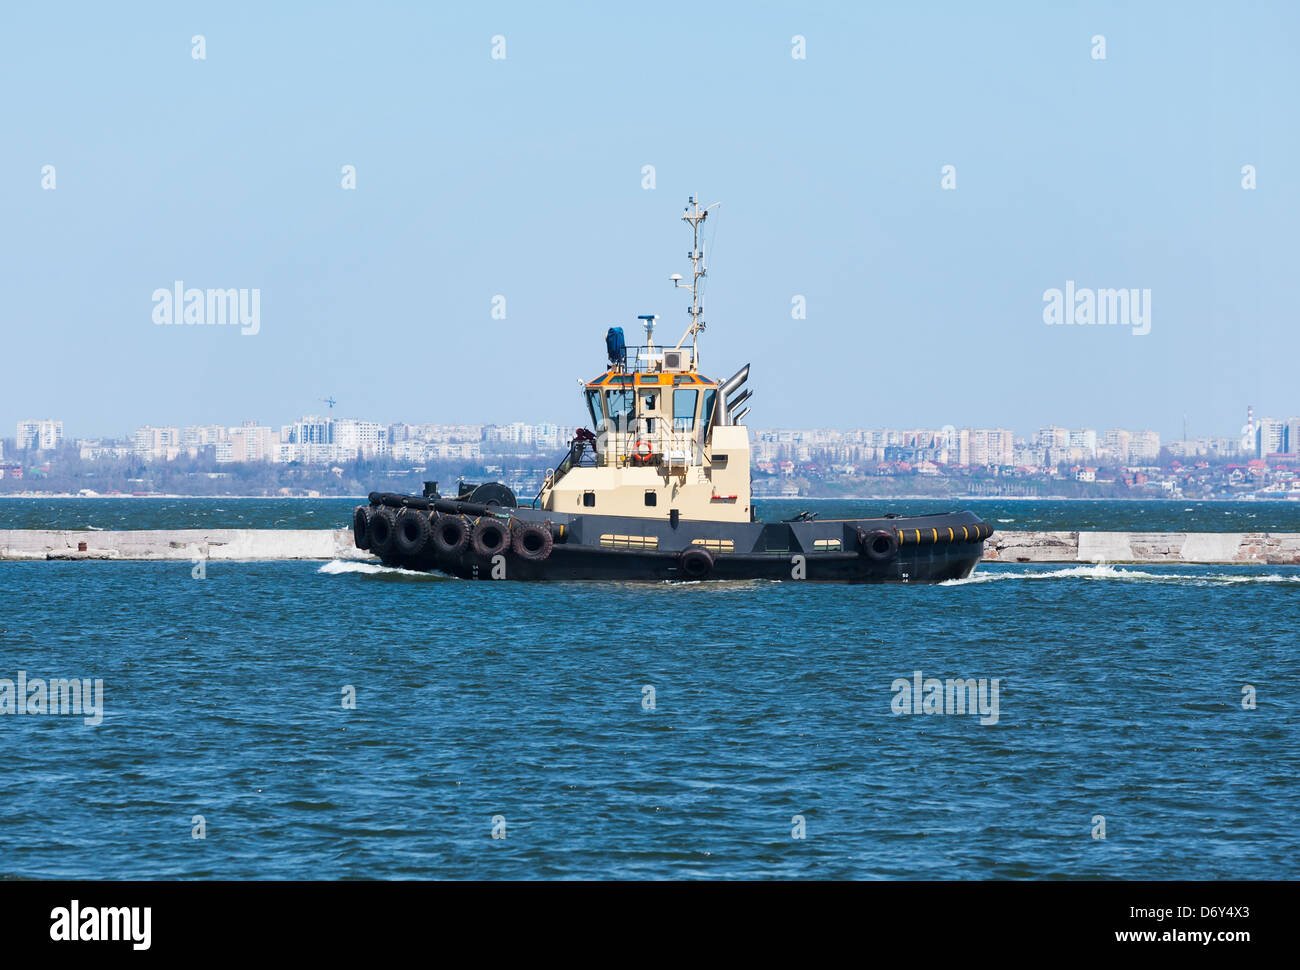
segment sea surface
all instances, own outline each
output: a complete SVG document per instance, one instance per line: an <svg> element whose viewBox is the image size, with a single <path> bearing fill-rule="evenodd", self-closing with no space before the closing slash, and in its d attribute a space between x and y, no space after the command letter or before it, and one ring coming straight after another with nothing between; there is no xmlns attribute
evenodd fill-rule
<svg viewBox="0 0 1300 970"><path fill-rule="evenodd" d="M1295 635L1300 567L983 565L969 581L930 587L711 582L666 584L468 582L356 563L206 563L206 578L194 579L189 562L0 562L0 677L102 679L102 723L74 714L0 714L0 878L888 878L1215 879L1300 877L1300 666ZM917 671L925 678L972 678L998 682L997 715L894 713Z"/></svg>
<svg viewBox="0 0 1300 970"><path fill-rule="evenodd" d="M770 521L792 517L806 510L824 518L874 517L888 513L925 514L961 509L973 510L996 529L1011 531L1077 531L1300 532L1300 501L1080 500L997 499L808 499L756 500L758 517ZM350 526L353 509L365 498L284 499L226 498L0 498L0 529L117 530L215 528L318 529Z"/></svg>

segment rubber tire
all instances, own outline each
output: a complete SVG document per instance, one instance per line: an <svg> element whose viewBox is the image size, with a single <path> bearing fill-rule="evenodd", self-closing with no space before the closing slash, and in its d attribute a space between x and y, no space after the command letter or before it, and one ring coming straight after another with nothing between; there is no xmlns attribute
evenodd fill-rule
<svg viewBox="0 0 1300 970"><path fill-rule="evenodd" d="M430 532L429 521L426 515L420 511L407 508L397 515L397 525L393 545L396 552L405 557L416 557L423 551L429 539Z"/></svg>
<svg viewBox="0 0 1300 970"><path fill-rule="evenodd" d="M370 549L382 558L392 552L396 530L396 513L388 507L381 507L373 511L368 524Z"/></svg>
<svg viewBox="0 0 1300 970"><path fill-rule="evenodd" d="M464 516L440 514L431 523L431 541L434 549L439 555L451 557L458 556L463 553L469 543L470 529L469 523ZM450 531L451 537L447 536Z"/></svg>
<svg viewBox="0 0 1300 970"><path fill-rule="evenodd" d="M879 529L869 531L859 528L858 535L863 554L869 559L877 563L885 563L891 561L897 556L899 549L899 541L897 533L891 530ZM879 547L883 540L885 544L884 548Z"/></svg>
<svg viewBox="0 0 1300 970"><path fill-rule="evenodd" d="M369 527L372 514L371 509L367 506L359 506L355 509L353 521L354 543L357 549L365 550L369 548L370 542Z"/></svg>
<svg viewBox="0 0 1300 970"><path fill-rule="evenodd" d="M509 551L511 544L511 537L508 525L495 518L484 516L477 520L471 532L470 546L477 555L487 558ZM489 541L492 535L497 535L500 540L495 542Z"/></svg>
<svg viewBox="0 0 1300 970"><path fill-rule="evenodd" d="M523 560L537 562L547 560L553 549L554 539L549 526L537 523L527 523L513 530L512 547L516 555Z"/></svg>
<svg viewBox="0 0 1300 970"><path fill-rule="evenodd" d="M714 558L708 550L698 546L694 546L683 551L679 560L682 573L690 579L697 580L706 578L712 570L714 563Z"/></svg>

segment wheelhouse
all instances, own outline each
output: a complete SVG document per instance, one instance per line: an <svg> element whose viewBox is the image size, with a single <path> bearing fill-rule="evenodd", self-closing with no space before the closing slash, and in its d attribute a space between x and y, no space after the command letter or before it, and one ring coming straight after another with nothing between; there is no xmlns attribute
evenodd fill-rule
<svg viewBox="0 0 1300 970"><path fill-rule="evenodd" d="M587 383L584 388L585 403L595 437L595 450L600 463L630 461L646 464L668 461L683 461L693 465L701 463L717 413L719 382L693 373L633 373L611 370Z"/></svg>

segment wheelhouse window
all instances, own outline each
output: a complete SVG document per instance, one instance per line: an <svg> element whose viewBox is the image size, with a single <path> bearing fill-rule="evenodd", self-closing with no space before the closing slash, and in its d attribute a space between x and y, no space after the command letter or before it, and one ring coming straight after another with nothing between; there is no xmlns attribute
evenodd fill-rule
<svg viewBox="0 0 1300 970"><path fill-rule="evenodd" d="M635 412L635 393L632 388L624 389L611 389L606 392L606 410L609 420L614 427L621 429L627 427L633 419Z"/></svg>
<svg viewBox="0 0 1300 970"><path fill-rule="evenodd" d="M699 393L696 389L675 388L673 395L673 426L675 431L689 431L694 429L696 408Z"/></svg>
<svg viewBox="0 0 1300 970"><path fill-rule="evenodd" d="M695 436L697 446L702 450L705 444L705 440L709 433L716 401L717 393L717 388L710 388L705 390L701 413L700 425Z"/></svg>
<svg viewBox="0 0 1300 970"><path fill-rule="evenodd" d="M705 393L701 417L702 427L707 428L711 424L717 393L716 389L708 389Z"/></svg>
<svg viewBox="0 0 1300 970"><path fill-rule="evenodd" d="M590 389L586 391L586 396L589 413L592 419L592 430L599 432L603 426L603 416L601 408L601 392L598 390Z"/></svg>

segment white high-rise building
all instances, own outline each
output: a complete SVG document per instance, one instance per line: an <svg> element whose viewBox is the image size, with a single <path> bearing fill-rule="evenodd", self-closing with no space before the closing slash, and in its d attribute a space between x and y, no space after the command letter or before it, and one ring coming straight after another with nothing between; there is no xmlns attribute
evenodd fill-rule
<svg viewBox="0 0 1300 970"><path fill-rule="evenodd" d="M278 457L279 435L270 427L257 426L256 422L250 421L229 429L227 439L216 443L214 457L217 462L239 462L272 461Z"/></svg>
<svg viewBox="0 0 1300 970"><path fill-rule="evenodd" d="M42 420L30 419L17 422L16 439L16 447L21 450L35 449L44 450L53 450L61 444L63 437L63 422L50 419Z"/></svg>
<svg viewBox="0 0 1300 970"><path fill-rule="evenodd" d="M1037 442L1040 447L1052 449L1066 449L1069 445L1070 432L1065 428L1057 426L1047 426L1040 428L1037 437Z"/></svg>
<svg viewBox="0 0 1300 970"><path fill-rule="evenodd" d="M1158 459L1161 448L1161 442L1159 434L1153 431L1138 431L1129 433L1129 462L1148 461L1154 461Z"/></svg>
<svg viewBox="0 0 1300 970"><path fill-rule="evenodd" d="M1131 437L1128 431L1121 429L1109 429L1104 433L1103 442L1103 449L1107 457L1119 464L1127 464L1129 460L1130 445Z"/></svg>
<svg viewBox="0 0 1300 970"><path fill-rule="evenodd" d="M228 439L228 430L221 426L188 426L181 429L180 446L191 458L197 457L202 449L214 447L217 443Z"/></svg>
<svg viewBox="0 0 1300 970"><path fill-rule="evenodd" d="M1097 435L1095 430L1088 429L1069 431L1068 447L1072 449L1078 448L1083 459L1091 460L1096 457L1097 449Z"/></svg>
<svg viewBox="0 0 1300 970"><path fill-rule="evenodd" d="M285 443L296 444L308 444L317 445L334 443L334 423L332 419L308 414L292 425L284 426L282 430L282 439Z"/></svg>
<svg viewBox="0 0 1300 970"><path fill-rule="evenodd" d="M1300 454L1300 417L1292 417L1287 419L1286 424L1286 452L1289 454Z"/></svg>
<svg viewBox="0 0 1300 970"><path fill-rule="evenodd" d="M375 422L346 419L338 419L333 422L333 442L337 447L338 456L340 460L359 457L369 457L387 453L387 428Z"/></svg>
<svg viewBox="0 0 1300 970"><path fill-rule="evenodd" d="M132 449L135 456L144 460L162 459L169 461L174 460L179 454L181 438L179 429L172 427L158 427L146 426L136 430L132 436Z"/></svg>
<svg viewBox="0 0 1300 970"><path fill-rule="evenodd" d="M1257 421L1256 434L1256 456L1261 457L1272 454L1284 453L1286 449L1286 422L1271 418L1262 418Z"/></svg>
<svg viewBox="0 0 1300 970"><path fill-rule="evenodd" d="M969 464L973 466L1000 466L1014 464L1014 434L1008 429L970 429L969 434L970 449L969 456Z"/></svg>

